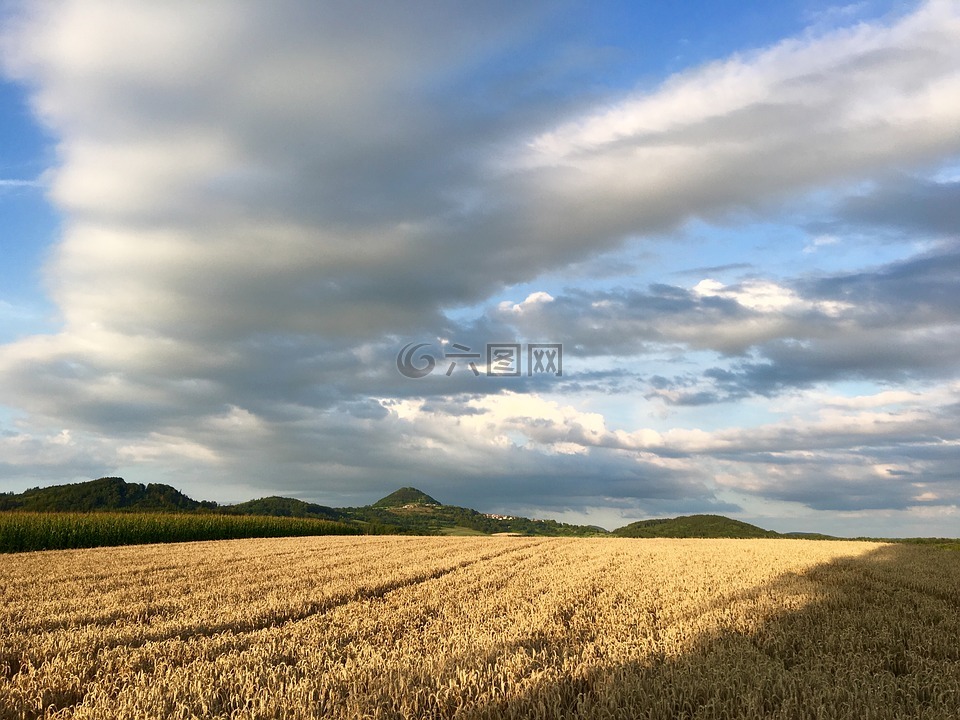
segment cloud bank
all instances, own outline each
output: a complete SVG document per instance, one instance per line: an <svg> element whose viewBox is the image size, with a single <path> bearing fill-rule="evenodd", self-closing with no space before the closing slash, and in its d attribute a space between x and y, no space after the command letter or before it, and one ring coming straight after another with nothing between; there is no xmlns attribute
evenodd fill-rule
<svg viewBox="0 0 960 720"><path fill-rule="evenodd" d="M0 346L0 385L10 418L2 422L3 474L13 481L117 472L163 479L200 496L232 501L277 491L333 504L369 500L402 484L420 484L443 500L493 509L522 507L604 520L709 508L786 517L798 511L940 513L954 523L960 487L955 474L960 250L957 181L941 175L960 154L960 13L955 2L933 0L895 18L785 40L674 75L654 88L595 99L531 92L512 58L536 56L548 33L551 5L417 3L417 8L309 3L114 3L75 0L24 5L11 11L2 41L6 74L29 85L35 114L58 139L56 166L48 171L49 199L64 218L62 234L45 271L47 290L61 312L61 329ZM808 257L857 244L857 262L787 274L753 264L748 246L729 249L727 280L703 273L677 285L666 263L657 283L621 274L599 279L578 274L582 264L643 248L662 256L695 225L729 228L760 219L839 240L809 244ZM563 342L568 370L562 379L498 380L460 371L412 381L395 372L396 351L415 339L471 346L502 340ZM726 423L691 414L698 408L735 408ZM871 243L898 248L896 257L870 260Z"/></svg>

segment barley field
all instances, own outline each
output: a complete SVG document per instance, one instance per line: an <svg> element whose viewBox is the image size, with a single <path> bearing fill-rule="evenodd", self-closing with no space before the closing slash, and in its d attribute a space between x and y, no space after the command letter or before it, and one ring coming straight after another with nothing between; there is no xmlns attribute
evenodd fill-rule
<svg viewBox="0 0 960 720"><path fill-rule="evenodd" d="M0 717L11 718L697 718L960 718L960 553L935 548L871 543L792 540L659 540L490 537L326 537L205 542L0 555Z"/></svg>

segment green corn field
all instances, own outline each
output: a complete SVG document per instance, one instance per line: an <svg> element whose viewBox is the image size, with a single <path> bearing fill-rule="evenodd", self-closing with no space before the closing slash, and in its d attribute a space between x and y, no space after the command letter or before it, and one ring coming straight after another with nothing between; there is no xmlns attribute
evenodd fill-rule
<svg viewBox="0 0 960 720"><path fill-rule="evenodd" d="M355 526L320 519L261 516L241 516L218 514L95 512L91 513L48 512L42 513L20 512L0 512L0 552L20 552L38 550L88 548L105 546L266 537L360 534Z"/></svg>

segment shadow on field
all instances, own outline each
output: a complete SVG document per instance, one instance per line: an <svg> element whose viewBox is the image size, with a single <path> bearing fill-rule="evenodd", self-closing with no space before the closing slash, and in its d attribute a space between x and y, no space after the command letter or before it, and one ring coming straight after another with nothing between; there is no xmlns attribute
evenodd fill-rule
<svg viewBox="0 0 960 720"><path fill-rule="evenodd" d="M694 719L809 718L861 720L867 718L960 718L960 552L908 545L886 545L860 557L839 559L746 591L722 603L737 608L718 630L698 636L679 657L659 653L626 663L614 657L601 657L587 670L572 670L535 684L525 695L504 698L477 710L469 717L502 718L642 718L670 720ZM751 617L769 596L796 598L797 609L763 617ZM507 657L536 639L501 648Z"/></svg>

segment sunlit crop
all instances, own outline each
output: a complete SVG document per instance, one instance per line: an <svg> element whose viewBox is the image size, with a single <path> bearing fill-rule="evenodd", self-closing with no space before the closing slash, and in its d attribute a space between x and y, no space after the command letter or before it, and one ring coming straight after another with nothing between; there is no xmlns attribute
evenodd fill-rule
<svg viewBox="0 0 960 720"><path fill-rule="evenodd" d="M682 540L372 537L314 537L211 542L17 554L0 556L0 717L9 718L710 718L955 718L960 699L960 553L914 546L792 540Z"/></svg>

